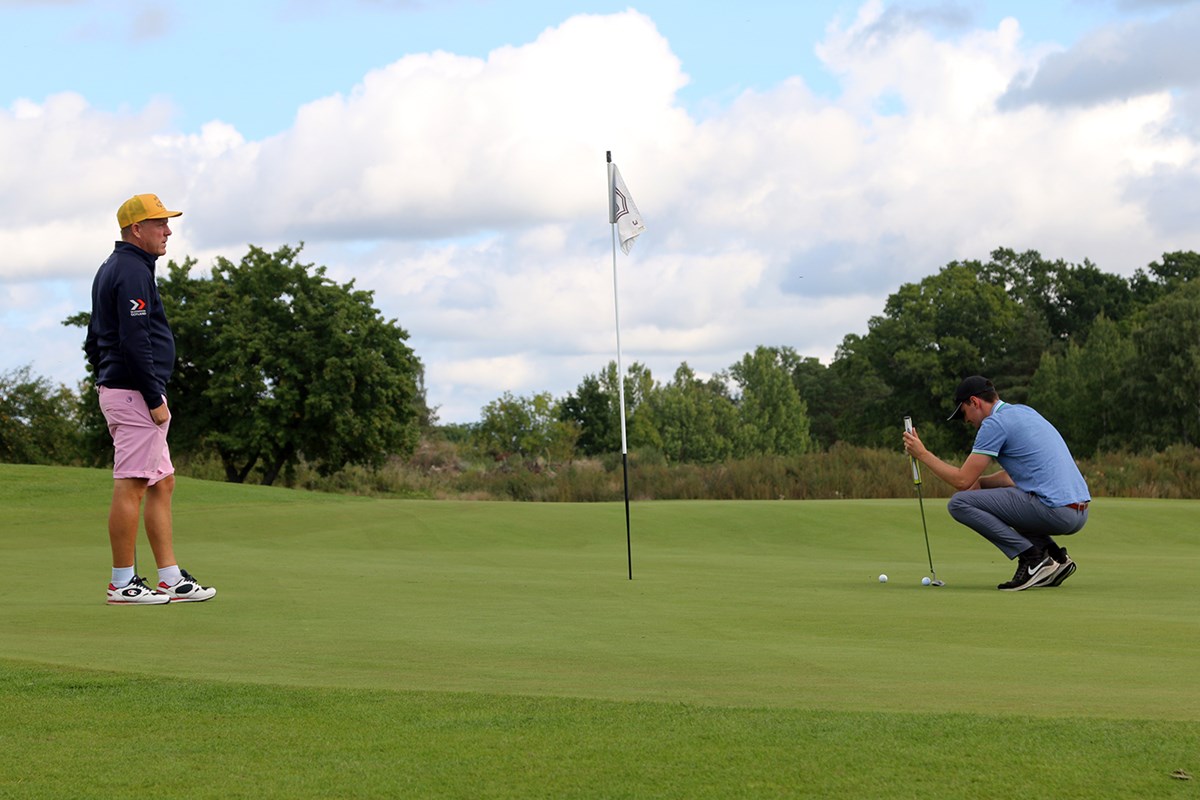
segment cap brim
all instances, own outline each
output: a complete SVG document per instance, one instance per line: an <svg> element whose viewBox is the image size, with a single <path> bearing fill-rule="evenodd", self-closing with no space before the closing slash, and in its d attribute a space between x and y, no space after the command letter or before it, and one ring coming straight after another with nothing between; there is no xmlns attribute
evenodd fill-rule
<svg viewBox="0 0 1200 800"><path fill-rule="evenodd" d="M963 417L962 410L962 401L956 407L955 411L947 418L947 421L952 421Z"/></svg>

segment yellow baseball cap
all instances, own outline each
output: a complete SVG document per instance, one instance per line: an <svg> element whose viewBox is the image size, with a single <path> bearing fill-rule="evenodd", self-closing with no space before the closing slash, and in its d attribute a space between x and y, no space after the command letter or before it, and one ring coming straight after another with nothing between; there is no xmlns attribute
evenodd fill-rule
<svg viewBox="0 0 1200 800"><path fill-rule="evenodd" d="M183 212L167 210L156 194L140 194L130 198L123 203L118 210L117 217L120 229L148 219L159 219L180 216Z"/></svg>

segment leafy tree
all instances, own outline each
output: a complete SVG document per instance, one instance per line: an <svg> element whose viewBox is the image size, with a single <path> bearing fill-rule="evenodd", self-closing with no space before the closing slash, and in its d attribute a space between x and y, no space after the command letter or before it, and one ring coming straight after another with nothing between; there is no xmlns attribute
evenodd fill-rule
<svg viewBox="0 0 1200 800"><path fill-rule="evenodd" d="M795 455L813 450L806 405L792 379L792 372L800 360L792 348L760 347L729 368L729 374L741 391L737 403L739 422L735 443L735 454L740 456L757 455Z"/></svg>
<svg viewBox="0 0 1200 800"><path fill-rule="evenodd" d="M1090 457L1101 449L1123 449L1135 442L1138 414L1134 405L1126 402L1131 390L1128 379L1135 357L1134 345L1130 337L1123 334L1117 324L1102 316L1093 323L1088 340L1081 346L1072 341L1065 352L1057 354L1045 353L1032 385L1030 403L1058 429L1076 457Z"/></svg>
<svg viewBox="0 0 1200 800"><path fill-rule="evenodd" d="M1048 262L1036 251L1030 250L1019 253L1009 248L996 248L986 264L976 261L962 262L962 265L977 272L982 280L999 287L1020 304L1035 309L1038 314L1049 323L1056 316L1055 307L1058 297L1058 273L1066 266L1064 262ZM1057 332L1058 327L1050 325Z"/></svg>
<svg viewBox="0 0 1200 800"><path fill-rule="evenodd" d="M1061 339L1070 338L1084 343L1091 334L1094 323L1101 318L1114 322L1124 320L1132 313L1134 306L1134 295L1126 278L1104 272L1086 260L1083 265L1064 268L1058 275L1058 302L1055 317L1051 320L1053 332Z"/></svg>
<svg viewBox="0 0 1200 800"><path fill-rule="evenodd" d="M0 373L0 462L13 463L71 465L79 462L82 444L76 397L65 385L54 386L48 379L33 374L29 365Z"/></svg>
<svg viewBox="0 0 1200 800"><path fill-rule="evenodd" d="M525 460L568 461L572 455L579 435L578 427L573 421L562 421L560 410L549 392L544 392L528 397L517 397L506 391L501 397L483 408L481 421L474 432L479 449L499 461L506 461L515 456Z"/></svg>
<svg viewBox="0 0 1200 800"><path fill-rule="evenodd" d="M474 423L449 423L437 425L431 434L453 444L468 444L474 440L478 422Z"/></svg>
<svg viewBox="0 0 1200 800"><path fill-rule="evenodd" d="M160 290L176 337L178 361L170 389L174 432L183 446L196 450L210 445L218 451L229 481L242 482L257 467L268 485L303 456L325 475L352 463L379 465L387 455L411 452L417 438L420 362L405 343L408 334L392 320L384 320L372 305L373 293L326 279L325 268L297 262L301 247L283 246L272 254L253 245L238 264L219 257L208 280L189 277L194 260L170 264Z"/></svg>
<svg viewBox="0 0 1200 800"><path fill-rule="evenodd" d="M1200 280L1189 280L1177 284L1175 289L1144 308L1137 319L1132 338L1136 349L1135 374L1139 381L1138 404L1145 415L1144 424L1153 444L1160 446L1181 442L1191 445L1200 445Z"/></svg>
<svg viewBox="0 0 1200 800"><path fill-rule="evenodd" d="M620 452L621 446L620 411L616 361L610 361L599 374L586 376L574 393L568 394L559 407L560 420L575 423L579 430L578 451L584 455L593 456ZM624 383L626 411L626 437L628 447L646 447L661 449L662 443L654 418L654 406L649 401L658 388L649 369L636 362L627 368Z"/></svg>
<svg viewBox="0 0 1200 800"><path fill-rule="evenodd" d="M1137 303L1144 307L1158 300L1174 289L1179 288L1188 283L1200 282L1200 254L1189 251L1179 251L1171 253L1164 253L1161 262L1152 262L1145 270L1138 268L1131 281L1132 291Z"/></svg>
<svg viewBox="0 0 1200 800"><path fill-rule="evenodd" d="M1028 376L1011 376L1014 365L1013 348L1021 343L1016 334L1027 320L1019 304L1000 286L985 280L977 266L953 263L917 284L906 284L887 299L883 316L872 317L861 350L891 389L891 419L886 420L886 429L893 432L901 417L908 412L917 420L939 420L945 417L953 392L963 377L978 373L993 378L1001 388L1011 383L1027 386ZM960 426L923 426L922 437L933 450L965 449L971 438L969 432ZM1036 369L1036 363L1027 366L1029 377Z"/></svg>
<svg viewBox="0 0 1200 800"><path fill-rule="evenodd" d="M87 368L88 376L80 385L75 407L76 418L79 424L80 446L80 455L84 464L95 466L111 464L113 455L112 446L112 439L107 427L107 422L99 406L99 399L95 383L95 371L89 362ZM90 321L90 311L85 311L69 316L60 323L65 327L77 327L86 330ZM79 349L83 350L83 339L81 338Z"/></svg>
<svg viewBox="0 0 1200 800"><path fill-rule="evenodd" d="M832 379L829 368L821 364L820 360L814 357L801 357L792 369L792 378L799 394L806 404L810 421L810 433L816 447L829 448L837 439L836 423L839 410L832 402Z"/></svg>
<svg viewBox="0 0 1200 800"><path fill-rule="evenodd" d="M992 252L990 261L977 266L983 279L1000 286L1037 320L1026 323L1027 333L1039 333L1029 342L1038 350L1032 361L1036 364L1041 351L1053 341L1073 340L1081 344L1086 338L1094 320L1101 315L1112 321L1124 319L1132 310L1134 298L1129 282L1119 276L1103 272L1088 260L1081 265L1073 265L1061 260L1047 261L1036 251L1031 250L1019 253L1007 248L1000 248Z"/></svg>
<svg viewBox="0 0 1200 800"><path fill-rule="evenodd" d="M998 355L992 362L990 376L998 387L1004 387L1005 398L1014 402L1027 403L1032 378L1038 368L1043 353L1062 345L1053 341L1045 320L1035 310L1025 306L1019 306L1003 354Z"/></svg>
<svg viewBox="0 0 1200 800"><path fill-rule="evenodd" d="M627 369L624 381L624 390L627 412L626 418L628 446L632 449L650 449L661 452L663 445L655 415L655 406L652 400L660 388L649 369L636 361ZM612 362L606 372L606 376L615 394L616 364Z"/></svg>
<svg viewBox="0 0 1200 800"><path fill-rule="evenodd" d="M879 447L898 447L901 419L904 415L913 413L912 409L900 408L893 396L893 390L878 372L867 355L868 344L865 338L856 334L850 334L844 337L828 370L826 385L826 404L835 410L836 440L862 446ZM924 417L916 416L922 434L925 438Z"/></svg>
<svg viewBox="0 0 1200 800"><path fill-rule="evenodd" d="M718 379L700 380L685 361L677 369L671 382L656 392L652 401L663 453L668 462L688 462L711 463L725 459L733 453L733 439L737 426L737 410L724 383Z"/></svg>
<svg viewBox="0 0 1200 800"><path fill-rule="evenodd" d="M606 388L601 375L588 375L583 379L576 392L565 397L559 407L560 421L573 423L579 431L577 449L582 455L593 456L620 451L620 436L617 395ZM615 374L615 362L610 366Z"/></svg>

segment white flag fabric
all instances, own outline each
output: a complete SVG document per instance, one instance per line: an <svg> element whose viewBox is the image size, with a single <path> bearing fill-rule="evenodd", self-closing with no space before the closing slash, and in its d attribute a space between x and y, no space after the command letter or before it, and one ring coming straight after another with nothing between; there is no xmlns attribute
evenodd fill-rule
<svg viewBox="0 0 1200 800"><path fill-rule="evenodd" d="M628 255L635 239L646 229L641 216L627 188L615 163L613 163L613 183L611 187L611 222L616 222L622 252Z"/></svg>

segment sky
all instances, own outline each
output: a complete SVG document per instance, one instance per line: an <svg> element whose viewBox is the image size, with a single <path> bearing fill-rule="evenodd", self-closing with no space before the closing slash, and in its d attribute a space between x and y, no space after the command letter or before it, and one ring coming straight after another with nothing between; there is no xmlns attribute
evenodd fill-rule
<svg viewBox="0 0 1200 800"><path fill-rule="evenodd" d="M425 369L428 400L443 423L473 422L501 394L564 396L617 357L617 311L623 364L642 363L663 383L685 362L702 377L724 370L759 345L785 346L829 364L846 334L864 334L890 294L955 260L980 259L1003 246L1127 275L1176 250L1195 250L1200 189L1200 2L1160 0L865 0L610 3L599 0L210 0L204 3L127 0L0 0L0 374L20 368L73 388L85 376L81 331L60 322L89 306L90 281L117 237L115 209L133 193L154 192L176 210L167 259L196 258L195 276L205 275L219 255L237 262L249 248L304 244L301 260L326 267L329 278L371 291L383 317L398 320ZM611 151L647 228L627 255L612 249L605 152Z"/></svg>

